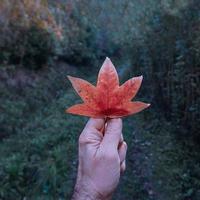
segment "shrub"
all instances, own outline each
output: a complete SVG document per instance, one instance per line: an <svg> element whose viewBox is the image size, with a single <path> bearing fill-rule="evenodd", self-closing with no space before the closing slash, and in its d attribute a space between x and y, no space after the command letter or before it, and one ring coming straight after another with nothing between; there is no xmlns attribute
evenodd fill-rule
<svg viewBox="0 0 200 200"><path fill-rule="evenodd" d="M16 2L12 0L7 1L3 0L0 4L0 35L1 33L0 42L0 63L9 64L19 64L32 69L37 69L44 65L53 54L54 44L54 35L56 35L56 29L57 27L54 19L49 10L48 5L45 1L20 1Z"/></svg>
<svg viewBox="0 0 200 200"><path fill-rule="evenodd" d="M190 136L196 141L200 140L198 132L199 128L199 106L200 99L198 93L199 74L198 73L200 64L199 59L199 29L200 21L198 15L198 8L194 0L184 9L180 10L178 14L174 15L174 13L164 12L156 12L150 22L151 31L145 34L144 42L139 44L134 43L133 46L134 50L133 63L139 71L145 75L145 92L149 94L152 98L152 103L158 105L165 114L166 117L171 121L173 121L177 129L176 135L180 137L185 136L182 138Z"/></svg>
<svg viewBox="0 0 200 200"><path fill-rule="evenodd" d="M61 42L60 46L61 50L61 55L57 55L68 62L79 65L82 64L87 64L92 61L95 60L97 53L96 44L96 40L95 29L85 18L85 22L83 19L82 20L80 15L77 16L73 14L72 15L66 25L63 35L63 39Z"/></svg>
<svg viewBox="0 0 200 200"><path fill-rule="evenodd" d="M53 55L54 39L52 34L43 29L39 29L38 27L34 26L29 27L27 28L21 27L17 27L13 26L12 28L13 32L17 30L17 37L11 39L9 43L5 46L1 46L0 48L1 54L1 62L7 62L10 64L18 64L22 65L27 68L33 69L37 69L41 67L45 64L46 64L50 57Z"/></svg>

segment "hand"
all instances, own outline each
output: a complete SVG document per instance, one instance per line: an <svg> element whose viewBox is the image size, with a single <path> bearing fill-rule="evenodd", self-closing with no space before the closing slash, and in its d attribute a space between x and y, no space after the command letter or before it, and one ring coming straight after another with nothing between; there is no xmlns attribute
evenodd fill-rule
<svg viewBox="0 0 200 200"><path fill-rule="evenodd" d="M75 188L74 194L72 198L74 200L106 200L111 199L112 194L119 183L120 173L125 170L125 160L127 148L127 144L123 141L122 130L122 119L112 119L108 120L106 124L104 119L95 119L91 118L86 125L80 136L79 141L79 163L77 181ZM104 130L104 134L103 136L102 130Z"/></svg>

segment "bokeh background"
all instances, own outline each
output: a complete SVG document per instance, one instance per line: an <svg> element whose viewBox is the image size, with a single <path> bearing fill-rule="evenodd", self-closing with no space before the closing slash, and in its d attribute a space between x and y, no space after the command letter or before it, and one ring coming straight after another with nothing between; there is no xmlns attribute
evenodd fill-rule
<svg viewBox="0 0 200 200"><path fill-rule="evenodd" d="M68 73L88 80L95 84L98 71L106 56L110 57L119 72L121 82L133 76L144 75L144 80L141 89L136 98L152 104L150 108L138 114L124 119L124 137L128 144L127 169L114 196L114 200L200 200L200 91L199 87L200 71L200 0L101 0L0 0L0 200L59 200L70 199L76 178L77 162L77 144L79 135L88 118L65 114L66 108L81 100L75 93L66 77Z"/></svg>

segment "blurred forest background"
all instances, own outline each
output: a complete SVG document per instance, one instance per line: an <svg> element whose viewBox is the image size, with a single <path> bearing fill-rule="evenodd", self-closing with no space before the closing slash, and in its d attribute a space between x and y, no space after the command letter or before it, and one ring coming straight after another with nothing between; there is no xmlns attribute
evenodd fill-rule
<svg viewBox="0 0 200 200"><path fill-rule="evenodd" d="M94 83L99 69L106 56L110 57L123 80L143 74L144 80L137 98L151 103L151 107L141 113L124 119L124 136L128 143L127 170L113 199L118 200L200 200L200 90L199 86L200 74L200 0L106 0L94 0L0 0L0 6L0 154L0 199L5 200L52 200L58 200L70 199L75 181L77 164L77 145L78 137L87 119L83 117L68 115L64 113L65 109L79 100L66 78L67 73L73 75L84 78Z"/></svg>

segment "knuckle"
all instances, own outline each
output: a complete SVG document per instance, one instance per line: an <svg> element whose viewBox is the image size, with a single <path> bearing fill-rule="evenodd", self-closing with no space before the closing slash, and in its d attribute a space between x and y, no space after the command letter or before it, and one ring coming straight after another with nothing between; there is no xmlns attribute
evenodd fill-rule
<svg viewBox="0 0 200 200"><path fill-rule="evenodd" d="M113 123L117 125L119 124L120 126L122 122L121 118L113 118L115 119L111 119L111 123Z"/></svg>
<svg viewBox="0 0 200 200"><path fill-rule="evenodd" d="M124 166L121 167L121 172L124 173L126 169L126 167Z"/></svg>
<svg viewBox="0 0 200 200"><path fill-rule="evenodd" d="M126 168L126 165L124 161L123 163L122 163L120 168L121 172L125 172Z"/></svg>
<svg viewBox="0 0 200 200"><path fill-rule="evenodd" d="M88 143L88 140L85 136L81 135L79 137L79 143L80 145L84 145Z"/></svg>
<svg viewBox="0 0 200 200"><path fill-rule="evenodd" d="M123 142L124 144L127 149L127 144L124 140Z"/></svg>
<svg viewBox="0 0 200 200"><path fill-rule="evenodd" d="M126 142L124 140L123 144L125 148L126 152L127 151L128 147Z"/></svg>

